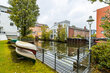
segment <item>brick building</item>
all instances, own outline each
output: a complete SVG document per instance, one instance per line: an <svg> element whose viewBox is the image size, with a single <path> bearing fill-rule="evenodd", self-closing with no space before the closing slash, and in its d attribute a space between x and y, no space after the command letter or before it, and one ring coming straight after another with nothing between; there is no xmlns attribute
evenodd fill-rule
<svg viewBox="0 0 110 73"><path fill-rule="evenodd" d="M74 37L78 36L76 35L81 35L82 37L87 38L89 37L89 30L85 28L87 27L81 28L79 28L74 26L70 26L69 29L69 38Z"/></svg>
<svg viewBox="0 0 110 73"><path fill-rule="evenodd" d="M108 6L97 10L97 20L96 25L97 23L96 30L96 37L99 38L106 38L103 33L104 33L104 29L101 27L99 26L104 24L101 23L101 19L104 19L105 14L105 10L106 12L109 8L110 10L110 6Z"/></svg>

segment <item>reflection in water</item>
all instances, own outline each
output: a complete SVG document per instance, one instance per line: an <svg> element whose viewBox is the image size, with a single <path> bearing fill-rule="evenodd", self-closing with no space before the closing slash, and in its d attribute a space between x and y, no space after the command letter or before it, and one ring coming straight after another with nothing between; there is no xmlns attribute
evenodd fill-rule
<svg viewBox="0 0 110 73"><path fill-rule="evenodd" d="M76 44L72 44L62 43L50 41L38 41L34 44L36 44L36 46L43 48L47 50L51 53L54 54L56 52L58 54L62 54L68 56L73 56L77 54L77 49L88 45L83 43L83 44L80 43Z"/></svg>

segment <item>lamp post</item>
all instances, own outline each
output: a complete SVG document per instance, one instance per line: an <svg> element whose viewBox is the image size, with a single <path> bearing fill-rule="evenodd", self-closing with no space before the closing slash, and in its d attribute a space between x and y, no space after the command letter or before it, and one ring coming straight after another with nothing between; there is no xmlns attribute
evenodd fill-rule
<svg viewBox="0 0 110 73"><path fill-rule="evenodd" d="M89 25L89 51L91 47L91 25L94 20L93 18L92 20L92 16L89 16L89 19L87 21Z"/></svg>

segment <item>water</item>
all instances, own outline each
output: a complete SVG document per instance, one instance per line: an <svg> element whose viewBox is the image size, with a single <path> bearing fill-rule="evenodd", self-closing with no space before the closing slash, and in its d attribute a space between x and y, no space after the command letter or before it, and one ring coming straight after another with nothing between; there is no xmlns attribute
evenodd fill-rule
<svg viewBox="0 0 110 73"><path fill-rule="evenodd" d="M86 54L86 49L84 48L88 48L87 46L89 45L85 43L74 43L76 44L70 43L72 44L66 43L57 42L49 41L38 41L35 43L39 50L42 49L44 49L44 53L45 52L44 54L42 51L37 52L36 54L36 58L43 62L49 66L54 69L56 69L57 72L64 73L73 73L73 71L76 72L77 70L77 68L75 67L77 60L77 50L78 48L82 48L83 49L79 49L79 58L81 58L83 56ZM81 73L87 68L85 67L87 65L88 65L88 59L85 58L85 60L87 61L82 60L80 59L80 64L83 66L80 66L79 67L79 73ZM84 62L82 61L86 62L86 64L84 64L82 63ZM83 65L85 65L84 67ZM58 54L55 54L56 53Z"/></svg>
<svg viewBox="0 0 110 73"><path fill-rule="evenodd" d="M77 43L79 44L75 43L77 44L70 43L72 44L58 42L48 41L38 41L34 44L36 44L36 46L43 48L46 50L49 50L45 52L49 52L53 54L56 52L58 54L62 54L68 56L75 56L77 53L77 49L80 48L84 48L82 47L86 48L88 47L84 47L88 45L89 44L83 43Z"/></svg>

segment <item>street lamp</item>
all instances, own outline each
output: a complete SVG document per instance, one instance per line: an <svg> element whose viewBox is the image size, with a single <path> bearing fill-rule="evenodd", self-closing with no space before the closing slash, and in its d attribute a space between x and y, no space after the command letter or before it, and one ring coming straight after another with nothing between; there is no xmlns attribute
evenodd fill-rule
<svg viewBox="0 0 110 73"><path fill-rule="evenodd" d="M89 51L91 47L91 24L92 24L94 20L91 15L90 17L89 15L89 19L87 21L89 25Z"/></svg>

